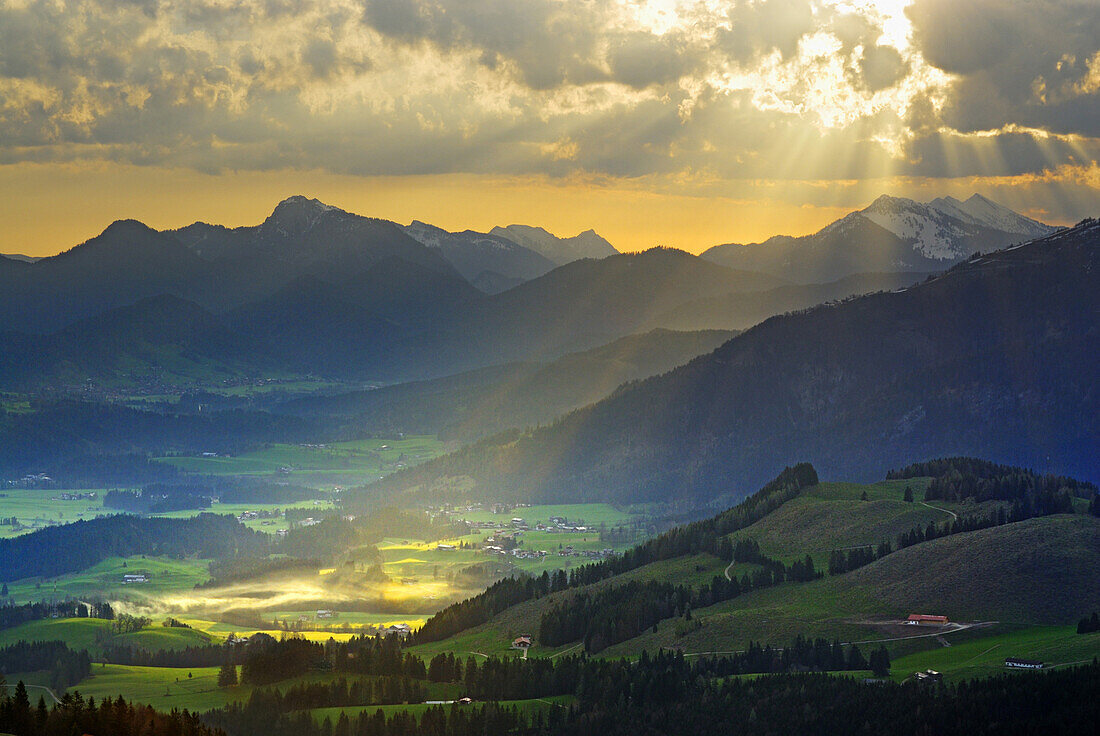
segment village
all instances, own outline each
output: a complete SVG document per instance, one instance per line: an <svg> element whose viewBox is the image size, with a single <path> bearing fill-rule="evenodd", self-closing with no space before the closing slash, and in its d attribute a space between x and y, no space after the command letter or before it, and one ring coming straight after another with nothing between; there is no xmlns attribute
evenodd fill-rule
<svg viewBox="0 0 1100 736"><path fill-rule="evenodd" d="M577 557L589 560L604 560L616 553L610 548L596 550L588 549L582 550L573 545L560 545L557 551L521 547L529 534L533 544L537 544L538 533L554 534L599 535L598 529L578 524L572 524L564 516L550 516L547 523L537 522L532 528L523 517L511 517L507 527L494 521L477 521L461 520L468 534L475 535L483 531L493 530L491 534L483 539L480 550L485 554L507 556L522 560L539 560L555 554L561 557ZM437 551L452 551L458 549L458 545L441 543L436 546Z"/></svg>

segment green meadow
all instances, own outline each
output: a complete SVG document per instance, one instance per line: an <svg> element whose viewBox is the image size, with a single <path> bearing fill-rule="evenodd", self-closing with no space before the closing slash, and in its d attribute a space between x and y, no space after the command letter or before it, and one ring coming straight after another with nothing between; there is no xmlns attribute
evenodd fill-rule
<svg viewBox="0 0 1100 736"><path fill-rule="evenodd" d="M110 557L83 571L47 579L31 578L9 583L9 601L22 602L90 597L142 602L164 594L193 589L196 585L209 579L209 560L145 556ZM123 583L123 574L149 574L149 581L145 583Z"/></svg>
<svg viewBox="0 0 1100 736"><path fill-rule="evenodd" d="M5 646L21 641L63 641L74 650L86 649L95 654L101 651L104 644L156 650L177 649L205 645L219 640L199 630L175 627L164 627L158 621L139 631L116 635L111 634L111 622L103 619L76 618L72 619L48 619L32 621L8 629L0 630L0 646Z"/></svg>
<svg viewBox="0 0 1100 736"><path fill-rule="evenodd" d="M599 503L589 504L567 504L522 506L495 513L489 509L482 509L470 511L455 511L451 513L452 518L478 522L494 522L506 527L510 526L512 518L522 518L531 527L540 522L548 524L551 517L563 517L572 525L598 526L602 524L613 526L632 523L645 518L639 515L617 509L609 504Z"/></svg>
<svg viewBox="0 0 1100 736"><path fill-rule="evenodd" d="M69 523L83 519L92 519L99 515L117 513L103 507L102 499L107 489L30 489L8 488L0 491L0 518L16 517L21 527L6 524L0 525L0 538L17 536L50 526ZM61 493L79 494L91 492L97 493L95 500L60 500Z"/></svg>
<svg viewBox="0 0 1100 736"><path fill-rule="evenodd" d="M1048 667L1087 663L1100 655L1100 632L1076 634L1076 626L1003 626L993 627L989 635L977 635L960 640L955 637L943 638L951 646L943 646L939 641L925 649L897 658L891 664L891 677L896 680L904 680L915 672L931 669L943 673L946 679L953 681L997 674L1010 671L1003 666L1006 657L1013 657L1041 661Z"/></svg>
<svg viewBox="0 0 1100 736"><path fill-rule="evenodd" d="M31 489L8 489L0 492L0 519L15 517L19 523L18 527L7 524L0 525L0 538L18 536L36 531L41 528L126 512L103 506L102 499L108 489L69 489L53 490ZM228 514L239 516L247 511L268 512L296 509L331 510L334 506L331 501L319 498L291 503L216 504L204 509L190 509L152 515L173 518L189 518L202 513ZM268 533L273 533L278 529L287 527L282 518L247 519L244 524L250 528ZM62 501L59 495L85 493L97 492L96 500Z"/></svg>
<svg viewBox="0 0 1100 736"><path fill-rule="evenodd" d="M173 465L187 472L215 475L265 475L286 472L292 477L299 475L324 477L329 475L356 476L363 482L375 480L403 467L421 463L445 453L451 446L432 436L412 436L401 439L369 439L335 443L308 445L275 444L236 456L210 457L180 456L160 457L155 460Z"/></svg>

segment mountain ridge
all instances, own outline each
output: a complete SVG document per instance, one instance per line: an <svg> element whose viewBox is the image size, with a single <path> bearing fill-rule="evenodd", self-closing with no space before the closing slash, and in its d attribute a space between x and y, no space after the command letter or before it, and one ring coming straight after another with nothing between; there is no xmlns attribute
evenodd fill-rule
<svg viewBox="0 0 1100 736"><path fill-rule="evenodd" d="M505 445L488 443L387 479L379 488L430 495L435 477L470 476L484 492L529 500L577 501L595 497L625 502L690 498L698 502L753 486L796 459L807 459L828 473L864 478L915 457L965 454L1036 466L1093 479L1100 476L1094 449L1100 433L1100 395L1091 389L1100 312L1095 279L1100 270L1100 223L1089 221L1055 235L973 259L919 285L771 318L705 355L665 375L642 382Z"/></svg>
<svg viewBox="0 0 1100 736"><path fill-rule="evenodd" d="M965 203L951 197L937 198L925 204L905 198L882 195L862 210L854 211L807 236L775 236L757 244L725 244L712 247L701 253L702 257L728 266L777 274L802 283L818 283L835 280L862 271L939 271L979 251L994 250L1055 232L1058 228L1035 221L974 193Z"/></svg>

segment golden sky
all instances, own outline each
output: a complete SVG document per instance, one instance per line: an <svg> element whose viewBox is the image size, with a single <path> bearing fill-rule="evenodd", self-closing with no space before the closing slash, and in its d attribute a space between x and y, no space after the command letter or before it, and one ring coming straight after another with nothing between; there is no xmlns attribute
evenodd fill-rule
<svg viewBox="0 0 1100 736"><path fill-rule="evenodd" d="M0 9L0 252L46 256L96 235L112 220L132 216L160 229L202 220L230 225L257 224L286 196L303 193L354 212L406 223L417 218L455 231L521 222L567 236L592 227L623 251L668 244L697 252L713 244L811 232L884 193L921 199L977 192L1046 222L1068 223L1100 211L1100 4L1092 0L691 0L91 0L5 0Z"/></svg>

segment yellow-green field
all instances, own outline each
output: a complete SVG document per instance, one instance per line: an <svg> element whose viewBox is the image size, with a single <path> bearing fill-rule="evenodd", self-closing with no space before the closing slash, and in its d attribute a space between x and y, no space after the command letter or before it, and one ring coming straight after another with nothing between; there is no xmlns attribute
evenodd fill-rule
<svg viewBox="0 0 1100 736"><path fill-rule="evenodd" d="M133 556L129 557L111 557L79 573L72 573L49 579L31 578L9 583L9 601L20 602L88 597L112 600L144 602L166 593L192 589L209 578L208 569L210 561L205 559ZM150 577L147 583L123 583L123 574L147 573Z"/></svg>
<svg viewBox="0 0 1100 736"><path fill-rule="evenodd" d="M495 513L490 509L485 508L471 511L457 510L451 513L452 518L480 522L494 522L505 527L510 526L511 518L522 518L531 527L540 522L548 524L551 517L563 517L572 525L598 526L602 524L613 526L632 523L643 518L640 515L617 509L609 504L599 503L571 504L522 506Z"/></svg>
<svg viewBox="0 0 1100 736"><path fill-rule="evenodd" d="M0 646L5 646L21 641L63 641L74 650L86 649L93 653L99 652L104 644L115 646L127 646L152 650L175 649L205 645L220 640L199 630L175 627L165 627L158 621L139 631L116 635L111 635L111 621L102 619L76 618L72 619L48 619L32 621L8 629L0 630Z"/></svg>
<svg viewBox="0 0 1100 736"><path fill-rule="evenodd" d="M15 517L21 526L0 525L0 538L16 536L32 532L45 527L69 523L83 519L92 519L101 514L118 513L103 507L102 500L107 489L29 489L7 488L0 492L0 518ZM67 501L59 499L62 493L80 494L96 492L96 499Z"/></svg>

